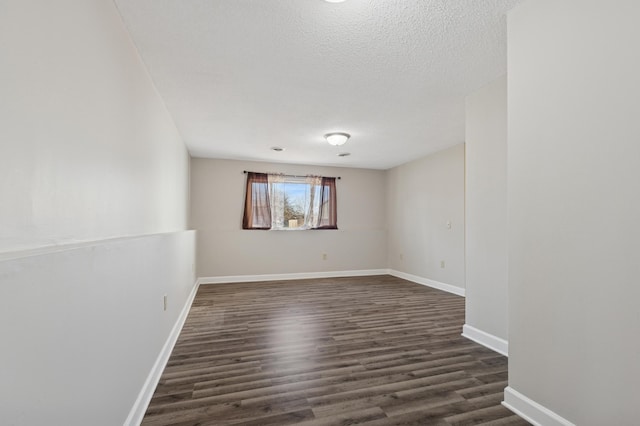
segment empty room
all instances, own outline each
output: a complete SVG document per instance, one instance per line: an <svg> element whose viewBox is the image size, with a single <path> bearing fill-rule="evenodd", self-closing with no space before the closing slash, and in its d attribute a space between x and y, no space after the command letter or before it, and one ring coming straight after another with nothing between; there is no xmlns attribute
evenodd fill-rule
<svg viewBox="0 0 640 426"><path fill-rule="evenodd" d="M640 424L640 244L640 2L634 0L61 0L0 0L0 425L128 426L139 425L462 425L623 426Z"/></svg>

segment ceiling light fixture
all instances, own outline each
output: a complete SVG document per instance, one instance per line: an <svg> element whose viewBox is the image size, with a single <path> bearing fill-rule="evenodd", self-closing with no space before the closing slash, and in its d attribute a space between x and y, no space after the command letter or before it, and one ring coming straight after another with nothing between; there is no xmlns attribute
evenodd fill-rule
<svg viewBox="0 0 640 426"><path fill-rule="evenodd" d="M345 1L346 0L325 0L326 2L333 3L341 3Z"/></svg>
<svg viewBox="0 0 640 426"><path fill-rule="evenodd" d="M351 136L347 133L341 132L332 132L334 133L329 133L324 136L328 143L334 146L339 146L343 145L347 142L350 137Z"/></svg>

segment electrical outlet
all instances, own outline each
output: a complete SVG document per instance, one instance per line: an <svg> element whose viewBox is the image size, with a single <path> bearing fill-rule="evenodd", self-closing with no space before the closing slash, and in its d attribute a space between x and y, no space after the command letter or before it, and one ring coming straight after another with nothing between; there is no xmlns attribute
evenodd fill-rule
<svg viewBox="0 0 640 426"><path fill-rule="evenodd" d="M163 310L166 311L167 309L167 295L165 294L163 298Z"/></svg>
<svg viewBox="0 0 640 426"><path fill-rule="evenodd" d="M327 260L327 254L325 253L322 254L322 259L325 260Z"/></svg>
<svg viewBox="0 0 640 426"><path fill-rule="evenodd" d="M445 268L445 262L443 259L440 263L440 267L443 268Z"/></svg>

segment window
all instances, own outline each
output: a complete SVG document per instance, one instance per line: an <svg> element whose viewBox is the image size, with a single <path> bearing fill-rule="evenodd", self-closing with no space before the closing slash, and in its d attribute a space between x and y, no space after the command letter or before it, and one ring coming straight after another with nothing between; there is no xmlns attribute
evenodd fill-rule
<svg viewBox="0 0 640 426"><path fill-rule="evenodd" d="M306 176L302 177L277 174L267 174L247 172L247 178L243 224L243 229L303 230L308 229L337 229L336 187L335 182L336 178L313 176Z"/></svg>

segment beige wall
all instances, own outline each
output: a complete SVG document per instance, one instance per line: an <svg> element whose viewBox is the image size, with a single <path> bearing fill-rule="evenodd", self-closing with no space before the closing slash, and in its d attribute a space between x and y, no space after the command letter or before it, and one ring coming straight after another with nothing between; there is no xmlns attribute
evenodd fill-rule
<svg viewBox="0 0 640 426"><path fill-rule="evenodd" d="M507 340L507 307L508 303L507 292L507 78L502 77L470 95L466 98L466 199L465 203L466 237L465 245L466 257L466 325L503 340Z"/></svg>
<svg viewBox="0 0 640 426"><path fill-rule="evenodd" d="M9 0L0 4L0 332L3 348L0 352L0 416L2 424L37 425L107 425L138 424L141 407L136 401L193 288L194 232L185 231L188 214L189 156L128 35L112 0ZM169 298L166 312L163 308L163 295Z"/></svg>
<svg viewBox="0 0 640 426"><path fill-rule="evenodd" d="M464 262L464 143L454 147L438 152L418 160L387 170L388 266L394 270L461 288L465 288ZM446 229L448 220L451 224L451 229ZM441 261L445 261L445 268L441 267Z"/></svg>
<svg viewBox="0 0 640 426"><path fill-rule="evenodd" d="M637 337L640 326L638 303L640 299L640 183L640 108L639 1L621 0L614 2L529 0L510 13L508 20L508 70L509 140L508 149L509 267L509 387L577 425L636 425L640 416L640 344Z"/></svg>
<svg viewBox="0 0 640 426"><path fill-rule="evenodd" d="M192 160L191 226L198 231L198 276L205 277L321 272L377 269L386 267L386 223L385 206L386 198L385 171L375 170L306 166L198 158ZM263 172L281 172L291 174L318 174L326 176L342 176L337 184L338 208L338 230L302 231L263 231L241 230L245 183L244 170ZM327 253L327 260L322 259L322 253Z"/></svg>

